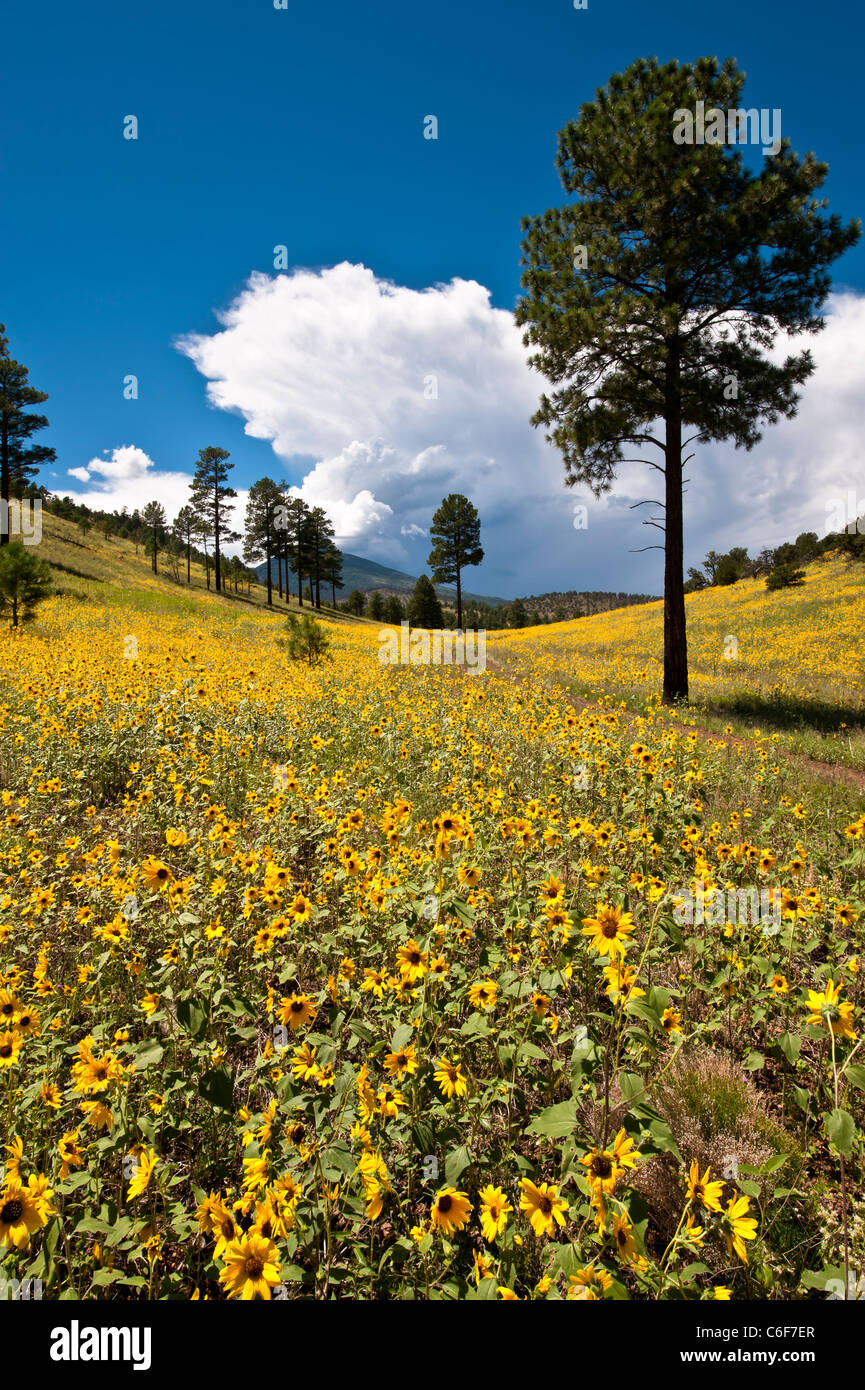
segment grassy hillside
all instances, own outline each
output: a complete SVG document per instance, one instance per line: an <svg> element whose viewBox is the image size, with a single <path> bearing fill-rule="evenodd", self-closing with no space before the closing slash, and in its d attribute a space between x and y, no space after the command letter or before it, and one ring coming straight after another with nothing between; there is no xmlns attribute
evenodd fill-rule
<svg viewBox="0 0 865 1390"><path fill-rule="evenodd" d="M760 724L772 728L798 731L791 746L858 766L865 765L862 724L865 719L865 565L829 556L807 567L804 586L770 593L761 579L742 580L731 586L706 589L686 597L691 702L711 726ZM507 669L564 681L574 694L589 698L599 693L638 709L658 700L662 685L663 603L657 602L545 628L492 634L490 650Z"/></svg>
<svg viewBox="0 0 865 1390"><path fill-rule="evenodd" d="M307 612L308 604L301 609L295 596L281 600L274 587L273 608L268 611L266 585L253 585L248 593L245 585L219 595L214 592L212 566L209 589L204 566L193 561L187 585L185 559L180 566L178 579L174 577L165 555L158 556L156 576L152 571L152 561L139 546L117 537L106 538L92 528L84 535L76 524L43 512L43 533L38 552L55 570L55 589L59 595L97 603L109 608L125 607L144 613L169 613L199 617L224 609L235 614L258 609L270 615ZM324 607L317 616L330 623L357 624L365 621Z"/></svg>
<svg viewBox="0 0 865 1390"><path fill-rule="evenodd" d="M243 601L175 583L120 543L80 537L49 521L43 544L63 583L32 624L0 640L0 1048L5 1097L0 1278L42 1280L42 1298L222 1300L231 1297L423 1299L809 1300L865 1265L862 1213L865 1070L856 1051L863 999L865 820L859 786L809 777L769 739L705 738L657 708L653 652L660 616L645 607L492 639L498 663L473 678L453 668L380 663L376 625L328 617L330 658L317 667L290 661L261 593ZM746 694L782 681L782 698L861 706L861 573L829 562L801 592L765 597L753 586L695 595L689 603L696 686L705 702L733 698L717 643L737 631Z"/></svg>

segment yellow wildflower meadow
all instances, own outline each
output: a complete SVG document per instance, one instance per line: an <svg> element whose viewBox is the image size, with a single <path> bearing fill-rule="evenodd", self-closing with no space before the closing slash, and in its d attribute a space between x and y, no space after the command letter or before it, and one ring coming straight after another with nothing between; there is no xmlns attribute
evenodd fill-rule
<svg viewBox="0 0 865 1390"><path fill-rule="evenodd" d="M314 667L287 660L274 615L224 599L154 605L114 593L48 600L34 625L0 646L0 1104L5 1123L0 1209L0 1260L13 1277L39 1276L46 1296L242 1299L360 1297L605 1299L799 1297L862 1257L862 1221L826 1221L816 1194L862 1190L861 975L865 819L853 788L804 788L793 765L768 766L759 746L704 740L617 707L607 696L656 678L648 661L661 615L643 608L501 638L502 668L471 677L456 669L381 665L375 627L332 623L330 658ZM862 700L857 598L830 566L832 638L791 623L767 657L752 586L690 600L697 693L714 685L724 631L738 632L742 680L763 689L769 680ZM578 709L559 678L576 669L601 699Z"/></svg>

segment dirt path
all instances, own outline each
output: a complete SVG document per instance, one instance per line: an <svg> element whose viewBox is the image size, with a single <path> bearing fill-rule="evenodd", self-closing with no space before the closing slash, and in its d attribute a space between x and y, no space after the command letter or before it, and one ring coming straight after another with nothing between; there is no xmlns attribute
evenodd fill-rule
<svg viewBox="0 0 865 1390"><path fill-rule="evenodd" d="M777 748L778 758L800 768L807 775L832 785L843 784L865 794L865 772L833 763L811 758L805 755L789 753ZM737 743L755 748L759 746L756 741L746 736L734 735L724 735L698 725L684 725L673 719L660 718L661 726L667 729L674 728L684 733L695 733L700 739L717 741L725 745ZM502 677L516 682L518 677L503 666L501 662L487 655L486 666ZM570 702L578 709L597 708L597 702L573 695L569 695ZM626 709L625 713L632 721L639 717L634 711ZM660 722L657 714L654 722Z"/></svg>

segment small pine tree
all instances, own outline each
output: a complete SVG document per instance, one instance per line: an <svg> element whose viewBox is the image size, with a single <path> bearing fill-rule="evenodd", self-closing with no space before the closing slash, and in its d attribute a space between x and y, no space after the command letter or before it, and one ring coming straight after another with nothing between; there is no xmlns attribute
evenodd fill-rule
<svg viewBox="0 0 865 1390"><path fill-rule="evenodd" d="M50 566L18 541L10 542L0 550L0 613L11 615L11 627L16 628L20 622L26 623L34 619L38 604L52 592L52 578Z"/></svg>
<svg viewBox="0 0 865 1390"><path fill-rule="evenodd" d="M797 569L791 563L785 563L776 566L768 575L766 579L767 590L774 591L790 587L797 587L805 584L805 570Z"/></svg>
<svg viewBox="0 0 865 1390"><path fill-rule="evenodd" d="M300 618L290 612L287 618L289 633L287 639L281 640L281 645L287 646L289 660L304 660L311 665L317 664L328 655L330 640L323 626L308 614Z"/></svg>

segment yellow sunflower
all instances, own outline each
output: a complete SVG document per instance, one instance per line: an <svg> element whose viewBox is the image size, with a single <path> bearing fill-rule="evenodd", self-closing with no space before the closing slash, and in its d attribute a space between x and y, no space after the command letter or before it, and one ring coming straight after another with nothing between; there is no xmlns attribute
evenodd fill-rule
<svg viewBox="0 0 865 1390"><path fill-rule="evenodd" d="M583 919L582 934L590 938L590 946L597 954L609 956L612 961L621 956L629 943L630 935L636 928L636 924L631 914L623 912L621 908L603 902L597 908L594 916Z"/></svg>

